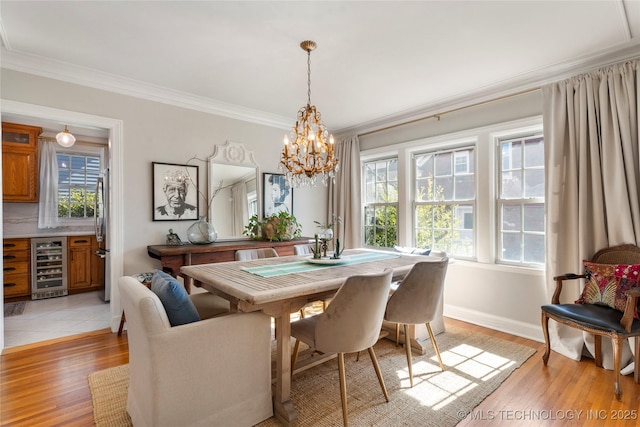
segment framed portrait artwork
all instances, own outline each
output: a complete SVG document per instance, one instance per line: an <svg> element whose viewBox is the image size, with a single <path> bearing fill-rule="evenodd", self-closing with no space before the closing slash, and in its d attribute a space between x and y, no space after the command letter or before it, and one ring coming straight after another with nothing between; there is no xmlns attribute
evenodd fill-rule
<svg viewBox="0 0 640 427"><path fill-rule="evenodd" d="M153 206L152 217L154 221L197 220L199 209L198 166L152 162L152 184Z"/></svg>
<svg viewBox="0 0 640 427"><path fill-rule="evenodd" d="M263 198L263 215L266 217L283 212L283 211L293 215L293 190L286 179L285 175L281 174L263 173Z"/></svg>

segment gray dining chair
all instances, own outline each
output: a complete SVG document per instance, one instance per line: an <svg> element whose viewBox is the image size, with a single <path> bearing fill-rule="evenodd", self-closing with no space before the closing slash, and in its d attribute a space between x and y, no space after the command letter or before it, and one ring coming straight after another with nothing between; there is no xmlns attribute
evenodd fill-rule
<svg viewBox="0 0 640 427"><path fill-rule="evenodd" d="M344 354L368 349L378 380L386 401L389 401L387 390L374 351L373 346L378 340L391 283L392 269L388 268L377 274L349 276L335 295L325 311L317 315L293 322L291 326L291 335L296 339L291 362L293 372L297 359L300 342L303 342L316 351L324 353L337 353L338 357L341 399L344 425L348 425L347 409L346 378L344 362Z"/></svg>
<svg viewBox="0 0 640 427"><path fill-rule="evenodd" d="M255 249L237 250L235 253L235 261L245 261L257 259L269 258L274 257L278 257L278 254L274 248L258 248L260 249Z"/></svg>
<svg viewBox="0 0 640 427"><path fill-rule="evenodd" d="M412 358L408 324L425 324L441 368L444 372L444 367L430 323L437 314L437 309L443 293L444 281L449 261L446 256L438 261L428 261L416 263L401 282L388 300L384 320L397 323L396 341L398 338L399 325L404 325L405 345L411 387L413 387Z"/></svg>

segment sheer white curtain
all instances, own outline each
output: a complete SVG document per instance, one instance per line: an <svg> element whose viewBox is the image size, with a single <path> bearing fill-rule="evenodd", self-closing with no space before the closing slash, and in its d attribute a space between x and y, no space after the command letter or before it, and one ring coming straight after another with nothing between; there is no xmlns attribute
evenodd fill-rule
<svg viewBox="0 0 640 427"><path fill-rule="evenodd" d="M357 136L353 136L341 140L336 143L336 154L339 161L339 169L336 175L336 184L329 183L328 216L327 220L331 221L332 213L343 218L342 224L336 224L334 228L336 233L336 237L341 239L341 245L346 248L353 248L362 246L361 205L360 162L360 155L359 140Z"/></svg>
<svg viewBox="0 0 640 427"><path fill-rule="evenodd" d="M605 68L543 87L543 109L546 167L546 276L550 301L555 284L551 277L563 273L583 271L582 260L588 260L599 249L625 243L640 244L640 168L638 127L640 98L638 87L640 72L640 61L635 60ZM550 331L553 349L575 360L580 359L583 344L592 349L592 337L550 321ZM578 298L582 284L572 280L563 287L562 302L572 302ZM603 339L603 363L606 368L612 369L610 341ZM631 357L628 346L623 354L623 363Z"/></svg>
<svg viewBox="0 0 640 427"><path fill-rule="evenodd" d="M246 183L244 182L234 184L231 188L231 192L233 204L232 208L233 214L233 236L241 236L243 232L245 224L249 223L248 210L248 200L247 198Z"/></svg>
<svg viewBox="0 0 640 427"><path fill-rule="evenodd" d="M55 228L59 227L58 210L58 170L56 154L56 145L55 140L41 139L39 148L40 152L39 165L39 199L38 228L42 229Z"/></svg>

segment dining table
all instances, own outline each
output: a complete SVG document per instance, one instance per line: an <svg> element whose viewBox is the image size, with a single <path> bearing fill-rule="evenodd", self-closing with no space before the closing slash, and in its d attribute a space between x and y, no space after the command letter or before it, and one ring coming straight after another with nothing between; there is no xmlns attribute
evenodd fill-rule
<svg viewBox="0 0 640 427"><path fill-rule="evenodd" d="M274 416L287 426L296 426L296 412L291 401L291 315L309 303L331 298L349 276L376 273L388 268L393 270L392 281L402 280L416 262L430 260L427 256L404 254L393 252L368 249L352 249L344 251L340 259L325 258L316 260L311 256L289 256L186 266L181 267L180 271L183 275L193 279L195 284L230 301L231 311L253 312L261 311L275 319L276 343L273 399L274 403Z"/></svg>

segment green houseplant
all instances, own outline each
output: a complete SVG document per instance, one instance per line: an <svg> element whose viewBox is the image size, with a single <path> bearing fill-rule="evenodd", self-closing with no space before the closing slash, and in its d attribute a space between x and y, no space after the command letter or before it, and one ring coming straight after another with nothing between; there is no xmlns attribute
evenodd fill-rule
<svg viewBox="0 0 640 427"><path fill-rule="evenodd" d="M257 215L253 215L244 229L243 234L257 240L284 241L293 239L300 236L302 229L295 216L287 212L280 212L267 217L260 221Z"/></svg>

